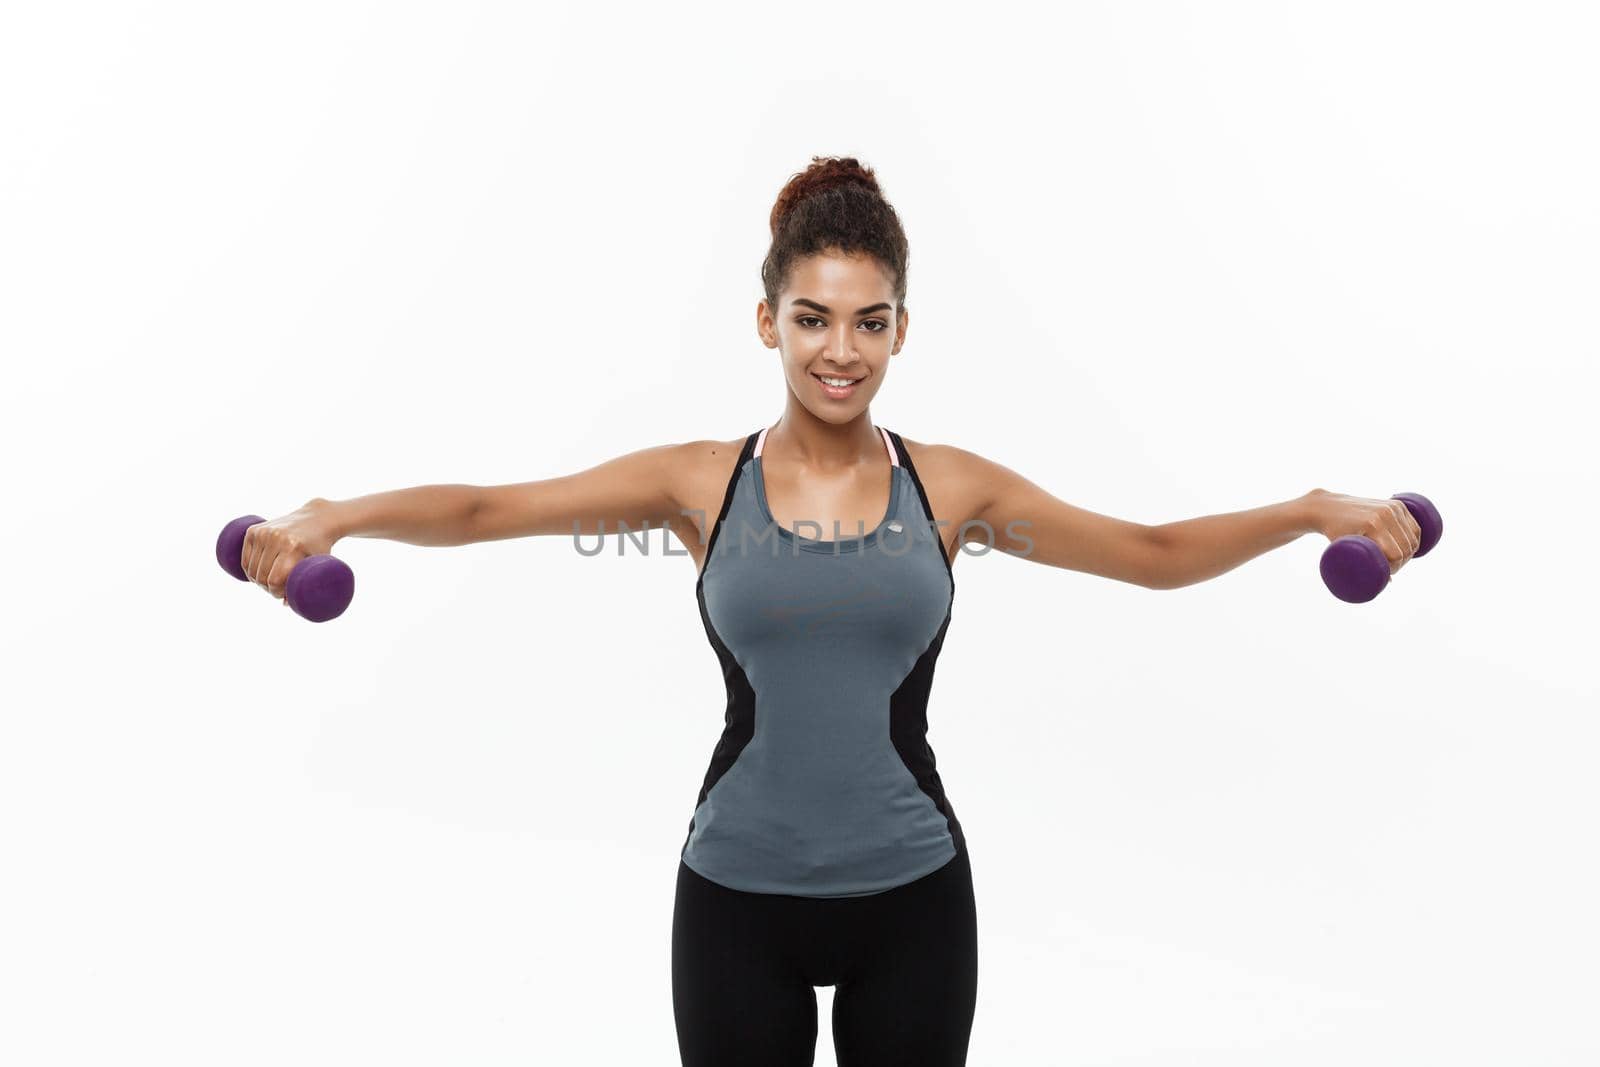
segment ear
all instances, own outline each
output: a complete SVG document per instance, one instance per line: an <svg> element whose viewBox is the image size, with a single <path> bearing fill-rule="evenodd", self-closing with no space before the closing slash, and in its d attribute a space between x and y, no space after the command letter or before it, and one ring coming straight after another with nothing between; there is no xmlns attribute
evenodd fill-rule
<svg viewBox="0 0 1600 1067"><path fill-rule="evenodd" d="M903 346L909 319L909 312L902 308L897 316L896 327L896 336L891 355L897 354Z"/></svg>
<svg viewBox="0 0 1600 1067"><path fill-rule="evenodd" d="M757 329L758 335L765 346L769 348L778 348L775 317L764 298L759 300L756 311Z"/></svg>

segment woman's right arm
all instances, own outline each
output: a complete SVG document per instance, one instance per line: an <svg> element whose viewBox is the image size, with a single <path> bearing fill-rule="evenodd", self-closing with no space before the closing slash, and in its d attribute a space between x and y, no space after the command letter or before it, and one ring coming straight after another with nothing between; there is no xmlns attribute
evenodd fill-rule
<svg viewBox="0 0 1600 1067"><path fill-rule="evenodd" d="M617 532L622 521L638 532L650 524L687 536L678 501L703 446L715 455L715 442L694 442L641 449L574 474L518 484L486 487L461 484L424 485L342 500L314 498L292 513L247 528L241 552L241 564L248 578L279 599L285 598L287 577L299 561L310 555L330 552L336 540L350 536L380 538L427 546L450 546L539 534Z"/></svg>
<svg viewBox="0 0 1600 1067"><path fill-rule="evenodd" d="M418 486L339 501L316 498L306 508L319 515L335 539L350 536L382 538L420 545L449 546L543 534L571 534L576 523L579 533L594 535L604 521L606 533L616 533L620 521L639 531L647 519L655 529L678 516L677 487L687 446L673 444L643 448L573 474L515 484L488 486L458 484Z"/></svg>
<svg viewBox="0 0 1600 1067"><path fill-rule="evenodd" d="M466 521L466 537L474 542L540 535L588 535L616 533L623 522L633 531L662 527L680 517L680 488L694 444L664 444L631 452L576 473L534 481L480 488L476 505Z"/></svg>
<svg viewBox="0 0 1600 1067"><path fill-rule="evenodd" d="M338 501L315 497L303 507L320 521L333 540L351 536L386 539L427 546L453 546L467 543L468 524L483 491L480 487L462 484L439 484L394 490Z"/></svg>

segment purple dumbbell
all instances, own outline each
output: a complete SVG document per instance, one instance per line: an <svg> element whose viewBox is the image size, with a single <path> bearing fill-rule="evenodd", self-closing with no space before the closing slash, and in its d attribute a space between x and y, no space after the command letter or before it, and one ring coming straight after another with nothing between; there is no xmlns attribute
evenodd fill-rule
<svg viewBox="0 0 1600 1067"><path fill-rule="evenodd" d="M1391 576L1388 558L1376 542L1362 535L1347 535L1338 538L1328 545L1321 558L1320 571L1325 584L1336 597L1349 603L1362 603L1372 600L1388 585ZM1416 493L1397 493L1392 498L1403 502L1420 526L1420 544L1412 559L1426 555L1442 536L1442 519L1437 509L1426 497Z"/></svg>
<svg viewBox="0 0 1600 1067"><path fill-rule="evenodd" d="M327 553L306 556L294 566L285 584L285 599L292 610L310 622L323 622L335 618L344 612L353 597L354 579L351 567ZM242 567L242 551L246 532L250 527L268 521L260 515L246 515L233 520L222 529L216 544L217 560L224 570L239 580L248 581L249 577Z"/></svg>

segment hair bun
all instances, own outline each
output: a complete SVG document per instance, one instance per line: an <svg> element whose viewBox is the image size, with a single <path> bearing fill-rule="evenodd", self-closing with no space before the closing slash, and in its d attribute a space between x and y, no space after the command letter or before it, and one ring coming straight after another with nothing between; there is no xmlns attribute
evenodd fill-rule
<svg viewBox="0 0 1600 1067"><path fill-rule="evenodd" d="M842 185L859 184L881 198L882 191L872 170L853 157L831 157L815 156L806 170L792 175L780 193L772 209L769 222L772 235L776 237L783 218L803 199Z"/></svg>
<svg viewBox="0 0 1600 1067"><path fill-rule="evenodd" d="M761 274L765 303L775 314L796 263L821 253L874 259L889 278L897 310L904 308L910 247L897 212L885 196L872 169L855 158L814 156L808 168L788 178L770 212L771 244L762 262Z"/></svg>

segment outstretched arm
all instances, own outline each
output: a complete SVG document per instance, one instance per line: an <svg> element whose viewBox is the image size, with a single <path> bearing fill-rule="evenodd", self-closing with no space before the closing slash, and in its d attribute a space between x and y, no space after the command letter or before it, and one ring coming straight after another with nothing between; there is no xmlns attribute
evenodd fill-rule
<svg viewBox="0 0 1600 1067"><path fill-rule="evenodd" d="M961 543L985 543L1002 552L1035 562L1088 573L1150 588L1160 588L1164 570L1161 545L1155 527L1107 516L1069 504L1008 467L955 446L931 446L940 452L937 460L954 487L951 497L956 506L952 513L967 516L959 522Z"/></svg>
<svg viewBox="0 0 1600 1067"><path fill-rule="evenodd" d="M477 504L467 523L468 539L475 542L536 535L617 533L622 522L635 532L649 526L656 529L679 517L679 492L690 446L682 444L667 444L636 450L575 473L528 482L480 488Z"/></svg>
<svg viewBox="0 0 1600 1067"><path fill-rule="evenodd" d="M1206 516L1154 526L1159 562L1155 589L1174 589L1214 578L1256 557L1316 531L1308 496L1242 511Z"/></svg>
<svg viewBox="0 0 1600 1067"><path fill-rule="evenodd" d="M316 498L306 505L332 540L353 536L392 539L420 545L447 546L544 534L595 534L603 522L605 532L616 533L623 522L640 531L648 519L655 528L679 517L677 501L687 453L685 445L672 444L639 449L572 474L521 483L491 486L460 484L418 486L339 501Z"/></svg>
<svg viewBox="0 0 1600 1067"><path fill-rule="evenodd" d="M963 541L989 541L1000 550L1032 561L1094 574L1158 590L1175 589L1218 576L1255 557L1321 528L1315 490L1298 498L1245 511L1215 515L1157 525L1140 524L1095 513L1064 502L1010 468L963 450L951 449L961 455L962 481L982 490L974 493L976 523L963 533Z"/></svg>
<svg viewBox="0 0 1600 1067"><path fill-rule="evenodd" d="M1307 533L1320 533L1331 541L1346 535L1361 535L1375 542L1388 560L1391 576L1404 566L1420 547L1422 528L1400 499L1371 499L1336 493L1317 488L1296 499L1245 511L1204 517L1166 524L1153 528L1160 548L1162 583L1153 588L1176 588L1213 578L1261 554L1288 543Z"/></svg>
<svg viewBox="0 0 1600 1067"><path fill-rule="evenodd" d="M679 501L698 443L655 446L623 455L578 473L519 484L483 487L465 484L434 484L383 492L341 501L315 497L290 514L251 526L245 534L240 560L246 576L276 597L284 600L289 573L306 556L330 552L335 542L349 536L390 539L418 545L449 546L538 534L620 532L621 522L637 532L653 521L664 527L683 520Z"/></svg>

